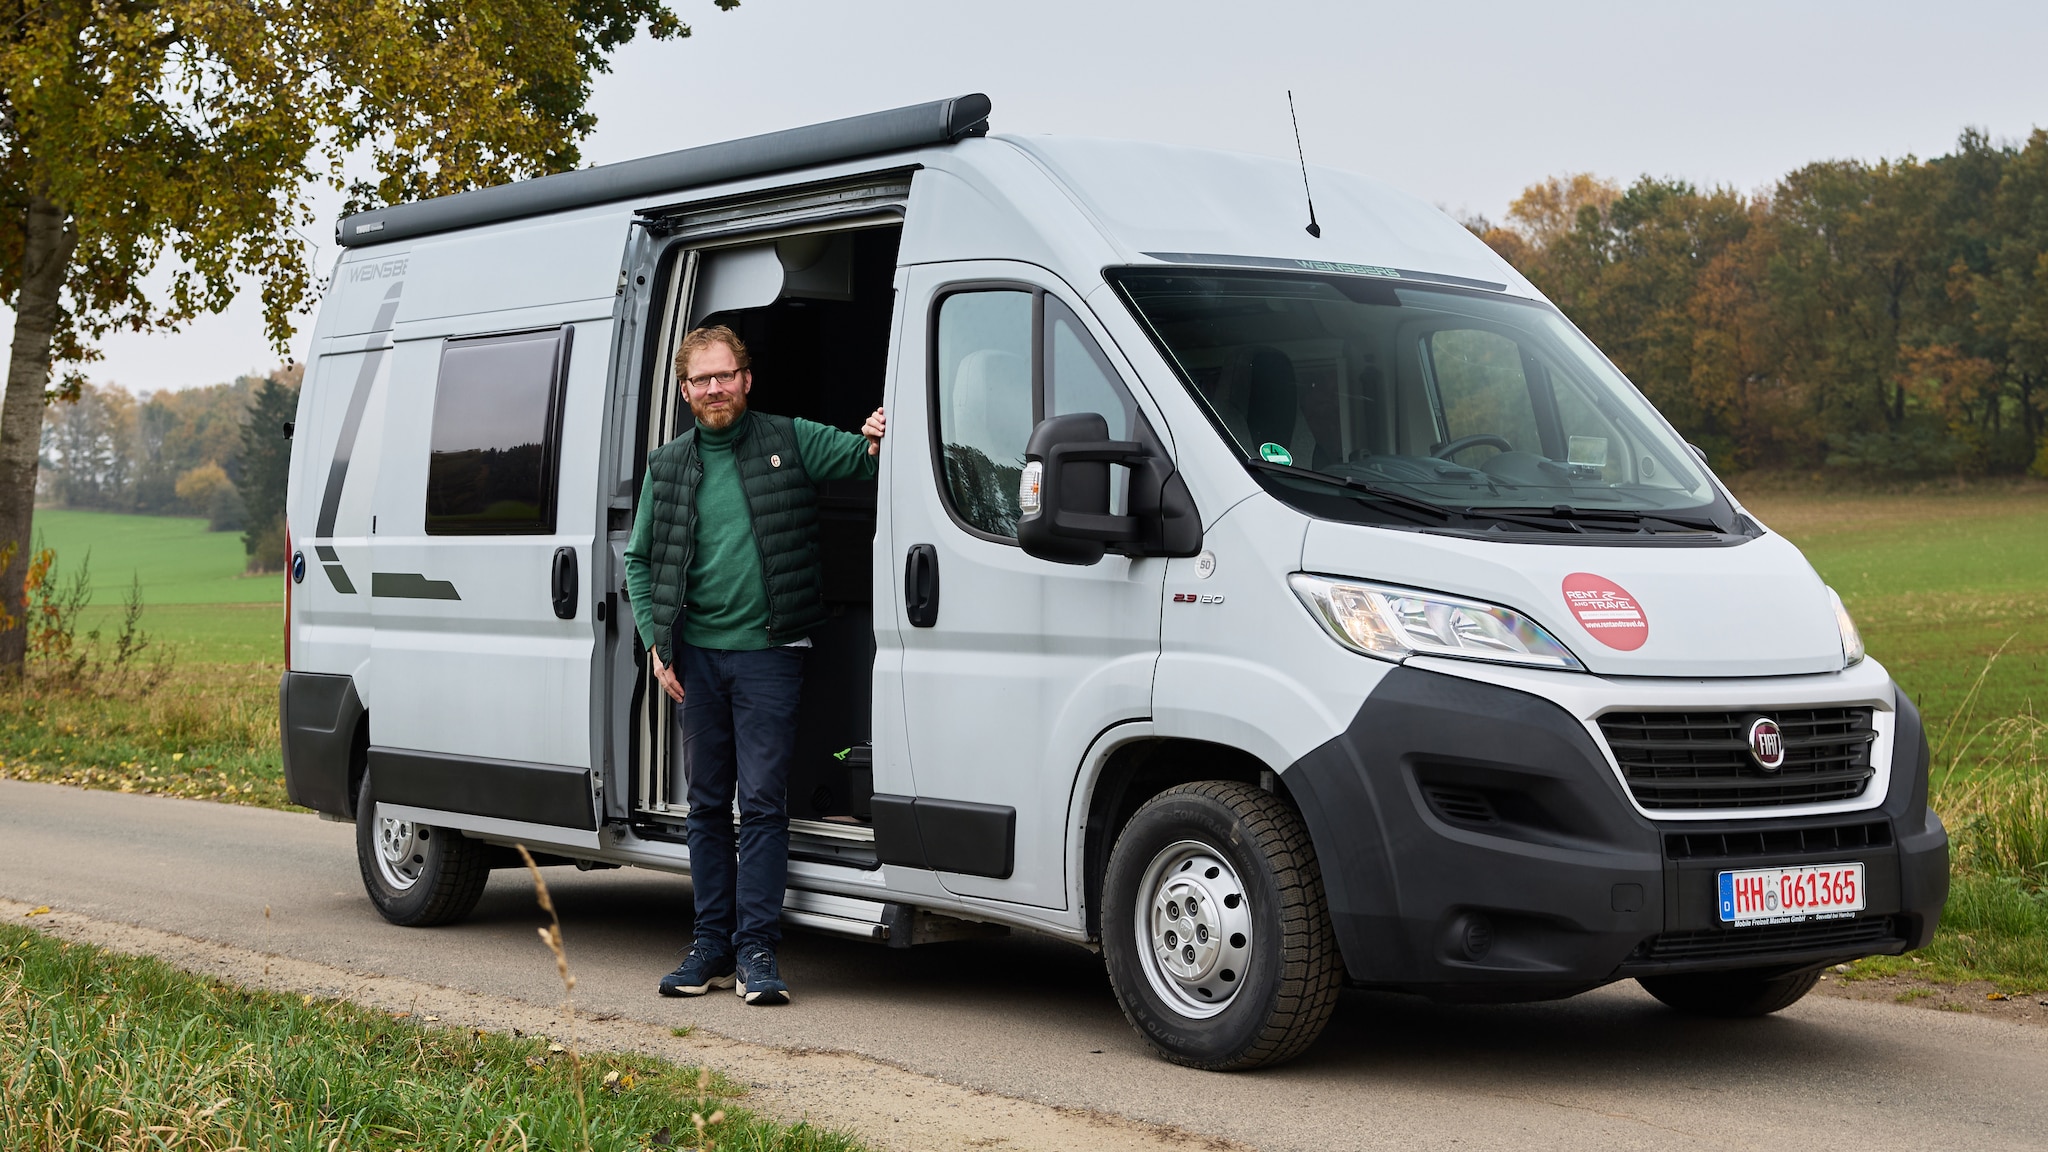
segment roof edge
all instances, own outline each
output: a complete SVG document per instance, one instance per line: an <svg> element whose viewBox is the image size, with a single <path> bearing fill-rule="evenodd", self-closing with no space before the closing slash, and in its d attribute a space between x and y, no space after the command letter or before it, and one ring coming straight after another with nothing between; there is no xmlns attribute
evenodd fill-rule
<svg viewBox="0 0 2048 1152"><path fill-rule="evenodd" d="M336 221L336 242L344 248L361 247L625 199L955 141L986 134L992 103L984 93L971 94L495 186L357 213Z"/></svg>

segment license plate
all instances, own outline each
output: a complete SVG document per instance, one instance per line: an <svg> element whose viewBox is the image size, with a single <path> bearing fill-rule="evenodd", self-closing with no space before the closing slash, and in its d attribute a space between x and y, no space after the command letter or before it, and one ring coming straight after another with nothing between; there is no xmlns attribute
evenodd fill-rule
<svg viewBox="0 0 2048 1152"><path fill-rule="evenodd" d="M1867 907L1862 862L1812 866L1726 871L1719 873L1719 920L1726 924L1771 924L1846 917Z"/></svg>

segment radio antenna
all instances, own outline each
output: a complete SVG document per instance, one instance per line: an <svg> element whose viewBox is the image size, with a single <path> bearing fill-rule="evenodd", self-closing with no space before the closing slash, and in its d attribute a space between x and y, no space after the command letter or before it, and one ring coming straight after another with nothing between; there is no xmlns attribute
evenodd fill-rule
<svg viewBox="0 0 2048 1152"><path fill-rule="evenodd" d="M1320 239L1322 230L1316 219L1305 163L1305 153L1302 147L1300 133L1291 90L1287 94L1292 125L1304 183L1304 194L1309 214L1309 221L1305 230L1311 237Z"/></svg>

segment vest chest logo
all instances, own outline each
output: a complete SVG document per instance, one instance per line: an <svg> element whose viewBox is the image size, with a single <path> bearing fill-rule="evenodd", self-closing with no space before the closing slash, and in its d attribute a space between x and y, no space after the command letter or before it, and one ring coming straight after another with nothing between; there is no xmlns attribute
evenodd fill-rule
<svg viewBox="0 0 2048 1152"><path fill-rule="evenodd" d="M781 464L781 459L779 454L771 454L769 460L772 467L780 468Z"/></svg>

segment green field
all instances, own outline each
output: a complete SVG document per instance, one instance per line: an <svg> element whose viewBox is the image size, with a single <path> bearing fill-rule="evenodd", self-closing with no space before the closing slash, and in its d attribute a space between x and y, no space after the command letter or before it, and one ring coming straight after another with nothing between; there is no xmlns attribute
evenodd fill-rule
<svg viewBox="0 0 2048 1152"><path fill-rule="evenodd" d="M1912 496L1762 496L1746 499L1753 512L1801 547L1822 577L1838 591L1861 629L1870 655L1882 663L1924 712L1932 743L1950 734L1950 750L1985 723L2004 717L2039 715L2048 704L2048 487ZM1968 717L1958 712L1980 675L1984 678Z"/></svg>
<svg viewBox="0 0 2048 1152"><path fill-rule="evenodd" d="M212 663L282 662L281 574L244 575L246 556L239 532L209 532L202 518L143 516L61 509L38 509L34 517L35 532L57 555L56 574L60 580L82 563L89 564L93 598L81 621L83 629L116 625L132 579L140 577L145 608L143 629L175 648L181 662Z"/></svg>
<svg viewBox="0 0 2048 1152"><path fill-rule="evenodd" d="M62 509L37 509L33 528L59 556L60 567L72 566L89 557L96 602L116 603L126 592L132 577L141 577L147 603L154 605L281 603L283 578L278 574L243 575L247 560L240 532L209 532L204 518L144 516Z"/></svg>

